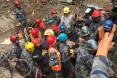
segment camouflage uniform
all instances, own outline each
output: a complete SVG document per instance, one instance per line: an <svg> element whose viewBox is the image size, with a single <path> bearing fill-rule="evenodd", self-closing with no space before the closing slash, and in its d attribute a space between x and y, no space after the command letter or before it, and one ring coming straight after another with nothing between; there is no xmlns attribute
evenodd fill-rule
<svg viewBox="0 0 117 78"><path fill-rule="evenodd" d="M70 48L66 45L64 43L60 43L60 50L62 58L63 72L65 77L66 74L67 78L70 76L71 78L75 78L73 77L75 72L74 73L74 68L73 63L72 65L70 58L69 60L70 52Z"/></svg>
<svg viewBox="0 0 117 78"><path fill-rule="evenodd" d="M93 59L93 55L89 54L89 53L84 47L80 47L80 48L75 49L75 51L77 54L76 63L76 67L75 71L76 75L76 78L82 78L89 77L90 72L92 65L93 60L91 59Z"/></svg>
<svg viewBox="0 0 117 78"><path fill-rule="evenodd" d="M90 78L110 78L109 75L109 64L107 58L104 56L99 55L101 56L96 56L94 59L93 66L92 64L92 69Z"/></svg>
<svg viewBox="0 0 117 78"><path fill-rule="evenodd" d="M28 77L29 78L33 77L37 74L35 73L38 72L38 74L39 77L37 78L40 78L40 74L40 70L37 65L36 65L32 59L30 54L24 49L21 54L21 55L20 59L24 59L25 60L29 63L31 67L31 72L33 72L29 74ZM26 69L28 67L25 67L27 65L22 63L22 62L17 62L17 65L22 66L23 65ZM20 68L20 70L25 70L24 69ZM29 70L28 68L27 70ZM22 71L22 72L23 72L24 71ZM24 72L25 74L25 71Z"/></svg>
<svg viewBox="0 0 117 78"><path fill-rule="evenodd" d="M27 18L27 17L24 11L21 7L17 7L19 8L15 8L14 11L13 9L15 17L17 21L21 23L25 23ZM25 26L26 26L26 25L25 24Z"/></svg>
<svg viewBox="0 0 117 78"><path fill-rule="evenodd" d="M57 25L58 26L60 22L60 18L58 16L54 16L52 17L48 20L53 20L55 25Z"/></svg>
<svg viewBox="0 0 117 78"><path fill-rule="evenodd" d="M20 46L19 47L19 43L13 43L12 48L12 53L11 54L12 58L20 58L20 57L22 50Z"/></svg>

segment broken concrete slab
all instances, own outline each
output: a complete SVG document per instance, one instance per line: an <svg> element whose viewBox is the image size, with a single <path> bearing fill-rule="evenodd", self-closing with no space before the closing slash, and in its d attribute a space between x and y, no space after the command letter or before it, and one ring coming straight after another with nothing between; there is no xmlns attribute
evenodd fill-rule
<svg viewBox="0 0 117 78"><path fill-rule="evenodd" d="M57 1L63 2L72 3L74 1L72 0L59 0Z"/></svg>

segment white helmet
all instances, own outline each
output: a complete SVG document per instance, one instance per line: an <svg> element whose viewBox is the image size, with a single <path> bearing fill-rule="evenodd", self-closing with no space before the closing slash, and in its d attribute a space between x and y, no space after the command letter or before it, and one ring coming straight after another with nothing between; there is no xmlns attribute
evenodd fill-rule
<svg viewBox="0 0 117 78"><path fill-rule="evenodd" d="M84 36L85 36L89 35L89 28L87 26L83 26L81 29L81 35Z"/></svg>
<svg viewBox="0 0 117 78"><path fill-rule="evenodd" d="M90 13L91 9L92 8L87 8L85 11L85 13Z"/></svg>

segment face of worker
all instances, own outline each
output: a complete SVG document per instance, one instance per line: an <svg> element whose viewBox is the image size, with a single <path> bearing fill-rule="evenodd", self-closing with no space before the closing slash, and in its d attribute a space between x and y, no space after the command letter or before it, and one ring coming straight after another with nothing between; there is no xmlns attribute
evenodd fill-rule
<svg viewBox="0 0 117 78"><path fill-rule="evenodd" d="M51 15L54 17L55 17L58 15L56 14Z"/></svg>
<svg viewBox="0 0 117 78"><path fill-rule="evenodd" d="M67 17L68 17L70 13L64 13L64 16Z"/></svg>

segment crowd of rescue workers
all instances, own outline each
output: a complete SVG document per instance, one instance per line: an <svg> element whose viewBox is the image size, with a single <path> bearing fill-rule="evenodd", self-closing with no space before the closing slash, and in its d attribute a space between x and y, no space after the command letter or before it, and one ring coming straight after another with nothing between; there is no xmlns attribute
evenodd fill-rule
<svg viewBox="0 0 117 78"><path fill-rule="evenodd" d="M10 37L10 41L12 42L12 51L10 55L8 56L11 58L6 58L4 57L1 63L2 63L3 67L8 67L9 65L9 60L16 62L16 66L15 67L20 74L22 75L26 75L25 78L113 78L113 73L109 72L112 69L107 60L107 57L103 55L99 54L98 56L97 51L98 48L99 50L98 44L100 43L106 42L102 47L104 50L103 46L108 46L105 44L107 44L109 39L107 37L106 41L101 42L104 37L105 39L105 33L114 34L113 40L112 41L112 45L108 45L111 47L117 42L116 28L115 21L113 21L110 17L106 18L106 14L108 14L108 12L100 10L98 10L93 7L87 7L83 15L76 15L71 14L70 8L66 6L63 10L64 13L60 18L57 14L57 9L52 8L51 12L51 16L46 22L39 18L35 19L32 27L27 27L29 26L27 20L29 19L28 16L23 9L19 1L15 0L14 3L14 10L13 10L16 20L17 21L19 26L18 30L20 30L14 35L13 33ZM24 47L20 43L21 39L19 35L20 34L22 34L22 38L25 42ZM95 60L95 63L92 62Z"/></svg>

